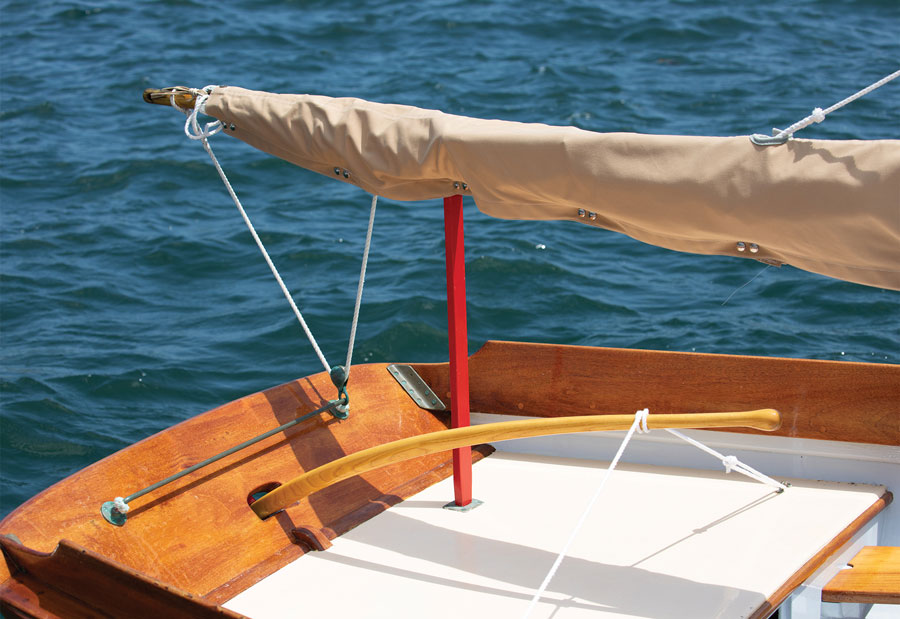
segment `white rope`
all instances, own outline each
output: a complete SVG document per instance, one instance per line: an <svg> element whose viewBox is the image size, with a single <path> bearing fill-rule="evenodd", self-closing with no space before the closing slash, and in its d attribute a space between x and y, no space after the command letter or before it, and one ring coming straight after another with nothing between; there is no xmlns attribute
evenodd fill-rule
<svg viewBox="0 0 900 619"><path fill-rule="evenodd" d="M627 433L594 494L571 533L563 548L558 555L539 588L533 596L528 607L522 616L524 619L528 617L542 596L568 552L569 548L577 536L586 519L600 495L603 488L622 455L627 445L635 432L642 433L650 432L647 426L647 417L649 410L645 408L636 412L634 421Z"/></svg>
<svg viewBox="0 0 900 619"><path fill-rule="evenodd" d="M200 140L211 159L230 196L233 200L250 232L291 307L295 315L327 373L331 368L285 284L270 257L211 148L208 141L209 137L221 131L223 124L219 121L208 123L201 128L197 120L198 113L204 108L207 99L212 88L208 87L196 96L194 109L188 115L185 125L185 133L191 140Z"/></svg>
<svg viewBox="0 0 900 619"><path fill-rule="evenodd" d="M792 136L796 132L808 126L814 122L821 123L828 114L836 110L865 95L892 80L900 76L900 69L865 88L824 110L818 107L814 109L810 115L781 131L775 136L773 136L772 140L778 140Z"/></svg>
<svg viewBox="0 0 900 619"><path fill-rule="evenodd" d="M533 596L528 607L521 618L525 619L529 616L540 599L557 571L593 507L610 475L615 468L625 449L635 432L642 433L648 433L647 418L650 411L646 408L636 412L634 421L627 433L594 494L539 588ZM669 432L706 452L719 458L723 462L727 474L733 470L761 482L775 487L782 491L787 490L786 486L742 463L733 455L725 456L676 430L666 428Z"/></svg>
<svg viewBox="0 0 900 619"><path fill-rule="evenodd" d="M720 459L725 467L726 474L732 471L737 472L763 483L777 488L779 492L788 489L785 485L771 478L741 462L733 455L726 456L712 449L700 442L674 429L667 428L667 431L700 449Z"/></svg>
<svg viewBox="0 0 900 619"><path fill-rule="evenodd" d="M365 279L367 264L370 248L377 202L377 195L373 195L371 203L369 219L359 280L352 321L345 367L346 376L349 377L352 356L357 328L359 312Z"/></svg>
<svg viewBox="0 0 900 619"><path fill-rule="evenodd" d="M128 512L130 508L128 504L124 501L123 497L116 497L113 501L116 509L119 513L124 515Z"/></svg>

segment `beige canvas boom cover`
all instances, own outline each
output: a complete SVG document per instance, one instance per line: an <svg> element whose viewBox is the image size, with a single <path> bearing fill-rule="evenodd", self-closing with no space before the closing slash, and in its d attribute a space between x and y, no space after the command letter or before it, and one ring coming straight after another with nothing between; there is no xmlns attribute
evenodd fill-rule
<svg viewBox="0 0 900 619"><path fill-rule="evenodd" d="M472 196L481 212L504 219L572 220L624 233L638 240L677 251L749 257L773 264L790 264L798 268L862 284L900 290L900 140L846 141L793 139L780 146L755 146L748 137L698 137L589 132L575 128L469 118L406 106L374 103L351 98L265 93L233 87L217 87L206 102L206 113L226 123L228 133L255 147L303 167L354 184L371 193L397 200L424 200L460 193Z"/></svg>

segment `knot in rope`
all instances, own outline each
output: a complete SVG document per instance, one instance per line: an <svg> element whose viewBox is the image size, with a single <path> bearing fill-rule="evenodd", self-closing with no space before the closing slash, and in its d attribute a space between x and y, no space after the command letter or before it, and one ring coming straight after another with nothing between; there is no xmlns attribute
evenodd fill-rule
<svg viewBox="0 0 900 619"><path fill-rule="evenodd" d="M123 497L116 497L113 501L116 510L121 514L126 514L130 508L126 502L124 501Z"/></svg>
<svg viewBox="0 0 900 619"><path fill-rule="evenodd" d="M817 107L812 110L811 119L817 123L821 123L825 120L825 116L824 112L821 108Z"/></svg>
<svg viewBox="0 0 900 619"><path fill-rule="evenodd" d="M635 418L594 493L574 527L568 539L559 553L540 586L531 599L528 607L522 615L522 619L527 619L538 602L542 598L547 587L557 572L562 562L567 555L570 547L580 531L610 476L615 469L634 433L648 433L647 418L650 409L646 408L635 412Z"/></svg>
<svg viewBox="0 0 900 619"><path fill-rule="evenodd" d="M737 457L733 455L730 455L723 458L722 462L725 468L725 472L729 473L736 467L740 464L740 463Z"/></svg>
<svg viewBox="0 0 900 619"><path fill-rule="evenodd" d="M649 433L649 429L647 425L647 418L649 414L649 408L644 408L644 409L636 411L635 415L636 431L640 434Z"/></svg>

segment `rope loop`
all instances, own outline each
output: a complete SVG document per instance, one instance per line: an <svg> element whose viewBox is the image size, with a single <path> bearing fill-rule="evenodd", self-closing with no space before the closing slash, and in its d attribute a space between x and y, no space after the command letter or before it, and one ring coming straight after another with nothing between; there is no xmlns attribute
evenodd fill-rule
<svg viewBox="0 0 900 619"><path fill-rule="evenodd" d="M223 130L224 124L219 120L207 123L201 128L198 121L198 115L205 112L206 103L212 91L212 87L208 86L196 95L194 109L188 114L184 128L185 135L192 140L205 140Z"/></svg>
<svg viewBox="0 0 900 619"><path fill-rule="evenodd" d="M649 433L649 429L647 425L647 418L649 414L649 408L645 408L641 410L635 412L636 419L635 420L637 433L642 434Z"/></svg>

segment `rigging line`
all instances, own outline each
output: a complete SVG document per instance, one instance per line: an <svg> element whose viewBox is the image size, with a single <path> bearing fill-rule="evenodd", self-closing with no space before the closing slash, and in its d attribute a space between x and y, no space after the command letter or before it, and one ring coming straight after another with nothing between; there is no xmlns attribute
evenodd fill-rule
<svg viewBox="0 0 900 619"><path fill-rule="evenodd" d="M185 132L192 140L200 140L211 159L228 192L236 206L289 304L326 372L329 372L331 368L284 282L264 246L227 177L212 150L207 138L221 130L223 125L220 121L208 123L201 130L197 120L198 113L204 104L209 94L204 94L197 97L193 111L189 113L185 126Z"/></svg>
<svg viewBox="0 0 900 619"><path fill-rule="evenodd" d="M775 487L779 493L786 490L786 486L770 477L743 463L734 456L726 456L696 440L672 428L666 428L668 432L704 451L709 454L714 456L721 460L725 467L726 473L730 473L732 470L765 484Z"/></svg>
<svg viewBox="0 0 900 619"><path fill-rule="evenodd" d="M354 345L362 296L373 229L378 196L373 194L371 203L369 219L359 280L352 321L345 367L345 375L349 378L352 356Z"/></svg>
<svg viewBox="0 0 900 619"><path fill-rule="evenodd" d="M876 89L900 76L900 70L897 70L872 84L836 103L824 110L818 107L813 109L811 114L771 137L765 136L759 136L761 145L783 143L795 133L815 122L820 123L824 121L826 116L832 112L871 92Z"/></svg>
<svg viewBox="0 0 900 619"><path fill-rule="evenodd" d="M529 616L557 571L559 567L601 493L603 488L636 430L639 434L649 432L647 425L647 416L650 410L646 408L636 412L634 421L625 436L614 458L605 472L604 476L592 497L572 531L569 537L540 586L532 598L528 607L521 618L525 619Z"/></svg>
<svg viewBox="0 0 900 619"><path fill-rule="evenodd" d="M729 300L738 292L745 287L751 283L770 267L773 265L767 265L755 275L748 281L736 289L723 301L722 306L726 305Z"/></svg>

